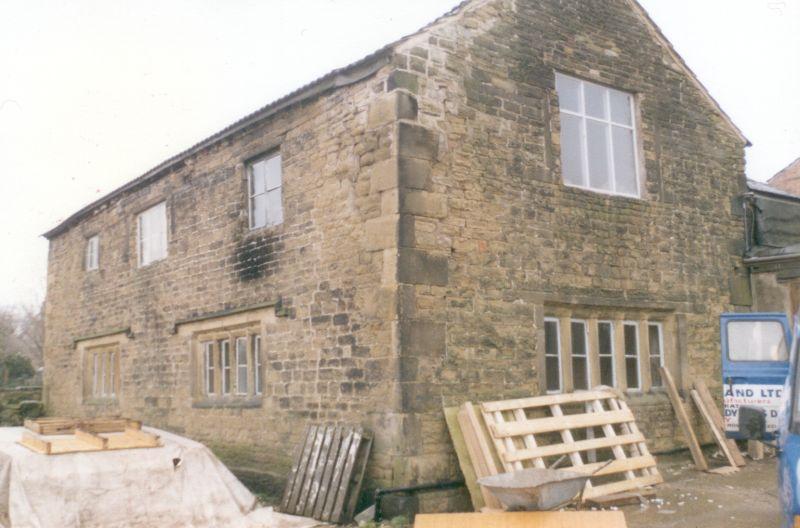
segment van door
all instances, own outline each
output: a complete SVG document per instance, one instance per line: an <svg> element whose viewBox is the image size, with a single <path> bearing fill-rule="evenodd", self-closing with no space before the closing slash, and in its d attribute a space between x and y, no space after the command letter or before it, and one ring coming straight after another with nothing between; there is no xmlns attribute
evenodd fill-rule
<svg viewBox="0 0 800 528"><path fill-rule="evenodd" d="M789 370L788 344L792 340L787 316L782 313L743 313L739 314L722 314L720 327L721 335L724 413L726 434L730 438L745 438L738 431L738 409L741 404L765 409L768 435L766 439L774 439L774 434L777 429L782 393Z"/></svg>

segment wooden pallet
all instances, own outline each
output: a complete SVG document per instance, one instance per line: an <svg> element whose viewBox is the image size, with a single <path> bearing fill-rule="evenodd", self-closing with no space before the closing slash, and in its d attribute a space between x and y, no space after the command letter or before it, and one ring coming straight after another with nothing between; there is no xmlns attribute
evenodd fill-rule
<svg viewBox="0 0 800 528"><path fill-rule="evenodd" d="M281 512L309 517L328 522L346 523L352 520L360 492L367 461L371 448L372 438L359 427L318 426L312 425L307 428L303 441L299 447L288 480L281 503Z"/></svg>
<svg viewBox="0 0 800 528"><path fill-rule="evenodd" d="M141 430L137 428L127 428L121 432L97 433L78 428L74 430L72 434L57 438L53 438L53 434L45 435L35 434L25 431L19 440L20 444L35 452L46 455L127 449L160 447L159 436Z"/></svg>
<svg viewBox="0 0 800 528"><path fill-rule="evenodd" d="M71 419L67 418L47 417L49 418L27 419L24 422L24 427L39 435L55 435L72 434L78 429L94 433L106 433L123 432L129 429L141 430L141 422L124 418Z"/></svg>
<svg viewBox="0 0 800 528"><path fill-rule="evenodd" d="M645 438L637 426L633 413L615 391L608 388L574 393L481 403L480 409L504 471L511 472L529 467L546 468L562 458L568 462L558 467L588 474L600 469L588 482L584 495L584 500L643 488L661 483L663 479L657 469L655 460L648 450ZM613 459L612 463L601 469L607 459Z"/></svg>

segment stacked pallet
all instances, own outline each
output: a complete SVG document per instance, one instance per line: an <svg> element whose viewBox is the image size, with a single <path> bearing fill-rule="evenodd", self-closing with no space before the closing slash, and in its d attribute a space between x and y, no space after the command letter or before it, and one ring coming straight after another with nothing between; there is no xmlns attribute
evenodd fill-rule
<svg viewBox="0 0 800 528"><path fill-rule="evenodd" d="M458 424L466 453L458 455L460 459L468 456L472 471L477 478L529 468L546 468L558 463L560 468L592 475L583 496L586 501L627 492L637 492L662 482L655 459L650 453L633 415L626 403L613 389L605 389L501 401L485 402L477 405L467 402L458 410ZM483 506L498 508L498 502L488 491L468 482L474 506L479 509Z"/></svg>
<svg viewBox="0 0 800 528"><path fill-rule="evenodd" d="M123 418L106 418L82 420L65 418L41 418L36 420L26 420L24 424L27 430L22 433L19 443L32 451L46 455L111 450L160 447L159 436L141 430L141 423Z"/></svg>

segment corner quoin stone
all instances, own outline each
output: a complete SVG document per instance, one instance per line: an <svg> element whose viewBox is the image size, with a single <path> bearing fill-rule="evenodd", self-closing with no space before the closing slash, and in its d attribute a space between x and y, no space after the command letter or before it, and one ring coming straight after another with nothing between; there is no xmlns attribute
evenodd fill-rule
<svg viewBox="0 0 800 528"><path fill-rule="evenodd" d="M393 91L382 96L371 104L368 111L367 126L371 129L375 128L395 122L401 119L414 120L417 118L418 107L416 99L411 95L407 93L399 91Z"/></svg>
<svg viewBox="0 0 800 528"><path fill-rule="evenodd" d="M407 248L400 248L398 255L398 282L402 283L439 286L445 286L448 282L448 258L443 255L436 255L422 250Z"/></svg>

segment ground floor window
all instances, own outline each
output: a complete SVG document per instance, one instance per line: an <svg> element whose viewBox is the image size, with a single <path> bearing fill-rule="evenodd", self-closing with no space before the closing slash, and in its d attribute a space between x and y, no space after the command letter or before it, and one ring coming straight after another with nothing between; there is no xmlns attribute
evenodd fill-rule
<svg viewBox="0 0 800 528"><path fill-rule="evenodd" d="M541 379L547 392L553 393L567 391L589 389L598 385L612 386L630 391L646 391L663 386L659 368L665 365L667 351L665 347L664 320L655 320L646 315L634 320L625 319L618 314L608 313L605 318L595 316L583 318L575 317L575 312L544 317L544 374Z"/></svg>
<svg viewBox="0 0 800 528"><path fill-rule="evenodd" d="M261 351L261 335L256 333L257 329L248 331L244 330L229 332L218 332L200 337L200 359L199 357L202 395L209 397L219 396L232 397L240 397L261 394L263 377Z"/></svg>

